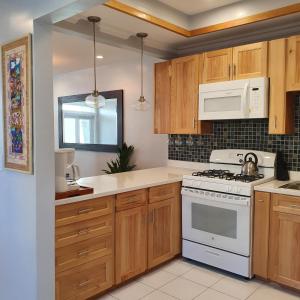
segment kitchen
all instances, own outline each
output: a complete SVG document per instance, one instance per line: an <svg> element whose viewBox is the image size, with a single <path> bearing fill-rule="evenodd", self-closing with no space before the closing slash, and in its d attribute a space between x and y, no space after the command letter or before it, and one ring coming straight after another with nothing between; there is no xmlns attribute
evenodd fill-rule
<svg viewBox="0 0 300 300"><path fill-rule="evenodd" d="M55 299L62 299L210 299L299 299L299 211L299 195L297 182L299 178L299 67L297 13L297 4L291 4L285 13L277 11L288 4L272 7L275 17L211 33L205 44L206 35L199 35L199 44L195 46L195 37L190 37L195 47L190 47L189 37L180 47L178 41L188 30L178 33L180 26L167 28L169 22L163 22L157 27L155 18L150 19L150 26L144 19L155 12L148 7L132 9L134 2L125 4L110 0L105 6L91 7L74 16L70 14L57 24L53 35L53 54L42 42L34 55L40 56L45 49L47 55L54 55L53 98L42 111L54 104L53 144L57 148L77 148L76 152L69 150L56 150L56 177L54 171L54 156L47 165L56 180L57 201L48 204L53 210L49 217L40 203L39 225L49 220L55 241L48 234L43 237L49 247L43 254L44 262L49 253L47 265L55 277ZM82 103L90 93L98 88L101 92L108 91L102 113L115 101L117 125L114 137L117 142L108 153L105 143L99 143L98 151L82 149L77 140L72 141L71 130L64 131L64 104L69 118L74 116L67 98L76 95ZM116 146L122 146L121 141L136 147L130 165L137 165L135 170L117 174L103 175L103 170L108 168L107 162L116 159ZM117 16L121 23L126 21L132 38L124 41L120 49L107 40L109 20L116 20ZM97 53L93 54L93 27L86 18L95 15L103 18L100 23L101 32L97 32ZM162 56L163 41L153 50L155 29L159 31L156 39L173 39L166 56ZM40 165L41 152L35 151L37 158L35 175L42 184ZM78 195L78 185L93 188L91 193ZM104 56L97 61L95 89L93 62L95 54ZM41 184L54 198L54 182L48 186ZM81 175L74 166L74 173L64 167L78 163ZM84 60L73 58L84 48ZM141 31L149 33L148 37L134 36ZM42 124L42 118L47 115L43 114L37 117L37 123ZM232 10L235 4L227 4L223 9ZM290 181L278 181L274 178L286 179L288 170ZM158 6L165 15L167 6ZM73 197L61 196L67 190ZM41 140L37 139L38 150L42 148ZM250 28L253 33L241 38ZM46 33L37 26L37 33ZM171 53L171 49L178 49L177 54ZM71 137L69 141L64 140L67 134ZM45 196L45 190L36 192ZM145 14L136 18L141 11Z"/></svg>

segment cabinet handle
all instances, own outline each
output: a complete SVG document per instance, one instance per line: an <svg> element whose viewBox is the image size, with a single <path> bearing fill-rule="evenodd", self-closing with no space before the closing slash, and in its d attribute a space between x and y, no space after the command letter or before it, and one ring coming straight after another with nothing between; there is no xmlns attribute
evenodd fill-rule
<svg viewBox="0 0 300 300"><path fill-rule="evenodd" d="M88 254L90 252L87 248L86 250L79 251L77 254L78 257L84 256Z"/></svg>
<svg viewBox="0 0 300 300"><path fill-rule="evenodd" d="M300 205L289 205L290 208L293 208L300 209Z"/></svg>
<svg viewBox="0 0 300 300"><path fill-rule="evenodd" d="M221 256L219 255L221 254L217 253L210 251L206 251L207 253L215 256Z"/></svg>
<svg viewBox="0 0 300 300"><path fill-rule="evenodd" d="M195 118L193 118L193 128L195 128L195 124L196 122Z"/></svg>
<svg viewBox="0 0 300 300"><path fill-rule="evenodd" d="M86 280L84 281L79 283L78 286L80 288L81 288L89 284L90 280Z"/></svg>
<svg viewBox="0 0 300 300"><path fill-rule="evenodd" d="M264 200L259 200L261 199L257 200L259 202L264 202Z"/></svg>
<svg viewBox="0 0 300 300"><path fill-rule="evenodd" d="M229 63L228 67L229 71L228 75L229 73L229 80L231 76L231 65Z"/></svg>
<svg viewBox="0 0 300 300"><path fill-rule="evenodd" d="M236 65L234 63L233 68L233 75L236 76Z"/></svg>
<svg viewBox="0 0 300 300"><path fill-rule="evenodd" d="M78 215L83 214L89 213L89 212L93 211L93 207L90 207L88 208L79 209L78 211Z"/></svg>
<svg viewBox="0 0 300 300"><path fill-rule="evenodd" d="M89 233L89 228L87 228L85 229L80 230L76 233L79 235L84 235Z"/></svg>

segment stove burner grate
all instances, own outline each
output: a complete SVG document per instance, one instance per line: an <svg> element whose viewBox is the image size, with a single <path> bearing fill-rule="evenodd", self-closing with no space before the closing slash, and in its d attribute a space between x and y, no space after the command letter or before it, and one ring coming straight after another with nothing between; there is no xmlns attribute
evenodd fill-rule
<svg viewBox="0 0 300 300"><path fill-rule="evenodd" d="M193 172L192 175L195 176L211 178L215 178L229 180L233 181L250 182L260 179L264 178L264 174L259 174L251 176L247 175L239 174L235 174L229 171L229 170L216 169L212 169L210 170L206 170L197 172Z"/></svg>

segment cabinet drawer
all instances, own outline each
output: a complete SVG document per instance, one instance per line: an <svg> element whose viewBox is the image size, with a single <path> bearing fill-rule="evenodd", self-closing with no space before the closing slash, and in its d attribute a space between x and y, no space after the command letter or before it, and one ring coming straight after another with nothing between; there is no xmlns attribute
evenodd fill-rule
<svg viewBox="0 0 300 300"><path fill-rule="evenodd" d="M56 206L56 212L55 210L56 218L56 226L60 226L82 221L109 214L113 212L114 196L107 196L109 197L104 197L91 200L83 201L75 203L67 204L59 206Z"/></svg>
<svg viewBox="0 0 300 300"><path fill-rule="evenodd" d="M173 184L169 184L153 187L152 186L149 190L149 203L157 202L160 201L175 197L179 196L180 185L182 184L178 183L171 183Z"/></svg>
<svg viewBox="0 0 300 300"><path fill-rule="evenodd" d="M80 300L86 299L99 293L111 287L113 283L113 265L112 256L106 256L101 258L72 269L61 273L56 276L56 300Z"/></svg>
<svg viewBox="0 0 300 300"><path fill-rule="evenodd" d="M113 251L112 247L113 243L113 238L112 234L107 234L103 236L98 237L67 246L66 247L58 248L56 251L56 273L69 269L98 258L108 255L112 255Z"/></svg>
<svg viewBox="0 0 300 300"><path fill-rule="evenodd" d="M102 216L102 217L67 225L56 228L56 248L62 247L82 241L108 233L112 233L113 223L113 219L111 214L107 216Z"/></svg>
<svg viewBox="0 0 300 300"><path fill-rule="evenodd" d="M119 211L137 207L143 205L147 203L147 189L143 189L141 190L132 191L120 194L117 195L116 204L116 211Z"/></svg>
<svg viewBox="0 0 300 300"><path fill-rule="evenodd" d="M290 214L299 215L300 217L300 197L292 196L277 194L272 194L273 207L273 211L276 212L286 213Z"/></svg>

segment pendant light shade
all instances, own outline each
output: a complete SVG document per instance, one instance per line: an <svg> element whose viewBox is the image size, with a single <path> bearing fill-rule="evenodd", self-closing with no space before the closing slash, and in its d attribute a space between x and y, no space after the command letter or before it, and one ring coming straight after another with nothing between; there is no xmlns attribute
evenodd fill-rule
<svg viewBox="0 0 300 300"><path fill-rule="evenodd" d="M143 67L144 49L144 38L145 38L149 35L146 33L137 33L136 35L141 41L141 67L140 65L141 71L141 94L139 98L134 105L134 108L139 111L145 111L149 109L150 107L150 106L149 102L145 99L144 95L143 86L144 80L143 75Z"/></svg>
<svg viewBox="0 0 300 300"><path fill-rule="evenodd" d="M94 58L93 56L94 70L94 90L90 95L86 97L85 102L87 106L97 109L102 107L106 104L105 102L106 100L100 93L97 89L96 64L96 42L95 27L97 22L98 24L101 20L102 19L96 16L90 16L87 20L93 24L93 50Z"/></svg>

